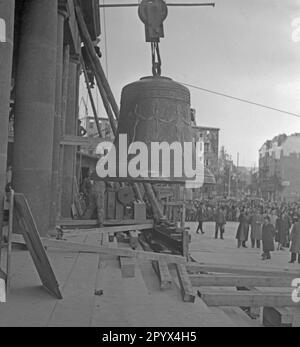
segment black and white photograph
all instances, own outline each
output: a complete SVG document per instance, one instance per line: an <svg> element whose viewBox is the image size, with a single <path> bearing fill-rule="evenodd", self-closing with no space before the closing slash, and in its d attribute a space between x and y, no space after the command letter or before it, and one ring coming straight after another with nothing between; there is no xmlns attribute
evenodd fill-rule
<svg viewBox="0 0 300 347"><path fill-rule="evenodd" d="M201 328L234 327L300 327L300 0L0 0L0 327L92 328L96 345L108 343L201 343ZM91 335L87 332L84 338L86 346Z"/></svg>

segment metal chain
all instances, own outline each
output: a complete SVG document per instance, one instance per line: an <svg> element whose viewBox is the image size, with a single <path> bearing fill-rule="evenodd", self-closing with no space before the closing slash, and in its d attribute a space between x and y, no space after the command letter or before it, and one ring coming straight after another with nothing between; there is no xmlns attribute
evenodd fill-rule
<svg viewBox="0 0 300 347"><path fill-rule="evenodd" d="M161 76L161 67L162 63L160 53L159 47L159 43L157 42L153 42L151 43L152 61L152 72L153 76Z"/></svg>

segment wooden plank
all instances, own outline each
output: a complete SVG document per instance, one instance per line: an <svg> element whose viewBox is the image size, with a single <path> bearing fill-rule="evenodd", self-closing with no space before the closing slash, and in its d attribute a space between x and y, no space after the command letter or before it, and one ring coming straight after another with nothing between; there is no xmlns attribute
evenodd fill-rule
<svg viewBox="0 0 300 347"><path fill-rule="evenodd" d="M168 265L165 261L158 261L157 264L157 268L158 274L160 281L160 286L161 290L164 290L171 289L173 284L172 277L169 270Z"/></svg>
<svg viewBox="0 0 300 347"><path fill-rule="evenodd" d="M63 289L64 299L63 301L57 301L47 325L51 327L56 326L64 327L65 326L82 326L87 327L90 325L90 321L94 307L96 278L97 278L98 268L98 254L79 254L73 268ZM98 243L96 234L95 236L88 236L85 242L91 242Z"/></svg>
<svg viewBox="0 0 300 347"><path fill-rule="evenodd" d="M63 227L76 227L85 226L94 227L98 225L98 220L84 220L66 219L62 219L57 221L57 225L59 225ZM105 226L109 226L136 225L141 225L145 224L149 225L149 224L153 226L154 223L153 220L142 220L144 221L133 220L129 219L131 220L105 220L104 224Z"/></svg>
<svg viewBox="0 0 300 347"><path fill-rule="evenodd" d="M120 257L120 264L122 276L124 278L134 278L135 276L135 262L132 258L124 257Z"/></svg>
<svg viewBox="0 0 300 347"><path fill-rule="evenodd" d="M119 261L121 270L122 278L134 278L135 276L136 263L135 259L127 257L119 257ZM111 246L115 248L122 247L120 248L130 249L128 243L121 242L119 243L118 244L117 239L115 236L112 243L111 241Z"/></svg>
<svg viewBox="0 0 300 347"><path fill-rule="evenodd" d="M143 225L134 225L130 226L108 227L101 228L87 229L75 229L74 232L68 232L68 236L74 235L78 236L83 235L90 235L102 233L103 234L113 235L119 233L135 230L147 230L152 228L150 224L147 224Z"/></svg>
<svg viewBox="0 0 300 347"><path fill-rule="evenodd" d="M183 257L174 255L163 254L152 252L135 251L130 249L118 248L102 247L95 245L83 244L65 241L58 240L54 240L43 238L42 240L45 247L49 247L71 251L75 252L90 253L96 253L116 256L120 256L129 257L146 260L164 260L169 263L185 264L185 260Z"/></svg>
<svg viewBox="0 0 300 347"><path fill-rule="evenodd" d="M295 307L300 306L300 304L296 304L292 301L291 294L286 292L285 293L273 292L255 292L247 291L243 292L235 291L226 291L226 292L210 290L208 291L202 288L198 292L198 294L205 303L209 306L221 306L244 307L266 307L264 306L273 307Z"/></svg>
<svg viewBox="0 0 300 347"><path fill-rule="evenodd" d="M189 302L194 303L195 301L195 294L193 289L185 266L181 264L177 264L176 267L177 272L182 292L184 302Z"/></svg>
<svg viewBox="0 0 300 347"><path fill-rule="evenodd" d="M37 227L27 200L23 194L14 194L15 211L19 226L23 236L40 278L43 285L46 289L58 299L63 299L60 291L59 286L54 273L38 232Z"/></svg>
<svg viewBox="0 0 300 347"><path fill-rule="evenodd" d="M116 226L107 227L96 229L99 231L105 233L111 233L111 232L115 233L131 231L140 230L145 230L152 229L153 225L152 223L150 224L138 224L134 225Z"/></svg>
<svg viewBox="0 0 300 347"><path fill-rule="evenodd" d="M138 225L149 224L154 225L154 221L153 219L141 220L129 219L125 219L123 220L106 220L104 224L106 226L120 226L125 225L123 226L130 225Z"/></svg>
<svg viewBox="0 0 300 347"><path fill-rule="evenodd" d="M252 276L224 275L190 275L190 279L193 286L198 287L212 286L223 287L269 287L276 287L280 288L285 287L291 287L292 278L284 277L274 277Z"/></svg>
<svg viewBox="0 0 300 347"><path fill-rule="evenodd" d="M256 267L243 266L231 265L213 264L199 263L190 262L186 264L187 270L190 274L201 273L222 273L233 274L258 276L279 277L285 276L291 278L291 277L295 278L299 277L299 271L295 271L288 269L281 269L283 270L272 268L266 268L264 269Z"/></svg>

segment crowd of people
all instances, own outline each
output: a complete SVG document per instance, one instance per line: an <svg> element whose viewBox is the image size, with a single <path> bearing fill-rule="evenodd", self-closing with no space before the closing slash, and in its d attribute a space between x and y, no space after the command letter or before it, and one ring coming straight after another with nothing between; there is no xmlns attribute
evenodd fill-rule
<svg viewBox="0 0 300 347"><path fill-rule="evenodd" d="M195 232L205 234L203 223L207 221L211 221L215 222L215 238L223 238L227 221L238 222L236 236L238 248L247 248L250 240L252 248L262 249L262 260L267 260L271 259L271 252L274 251L277 243L277 250L281 250L290 249L291 255L290 263L295 263L298 257L298 262L300 265L300 203L266 202L258 199L254 200L248 199L241 201L235 201L231 200L225 201L196 201L188 205L187 212L187 221L198 221L198 227Z"/></svg>

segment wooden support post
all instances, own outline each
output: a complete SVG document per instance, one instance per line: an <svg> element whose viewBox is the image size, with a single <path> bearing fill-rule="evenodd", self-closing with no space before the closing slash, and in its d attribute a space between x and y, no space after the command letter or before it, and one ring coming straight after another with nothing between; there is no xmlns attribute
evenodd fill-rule
<svg viewBox="0 0 300 347"><path fill-rule="evenodd" d="M112 191L108 191L107 194L107 218L110 219L115 219L116 213L116 193Z"/></svg>
<svg viewBox="0 0 300 347"><path fill-rule="evenodd" d="M81 58L80 60L84 75L87 88L90 101L92 108L95 121L95 122L99 136L100 138L101 136L101 130L98 116L96 107L93 96L92 94L88 76L86 68L85 63L82 57Z"/></svg>
<svg viewBox="0 0 300 347"><path fill-rule="evenodd" d="M7 249L6 274L7 275L6 282L6 295L9 295L10 289L10 282L11 264L12 244L13 223L14 215L14 192L15 191L11 190L10 197L9 219L8 229L7 240ZM1 262L1 257L0 260Z"/></svg>
<svg viewBox="0 0 300 347"><path fill-rule="evenodd" d="M102 89L106 96L107 100L111 105L113 111L115 115L116 120L120 119L119 118L119 110L118 106L111 89L106 77L99 59L96 53L85 22L80 6L79 2L76 0L75 3L75 9L79 27L80 33L82 37L84 43L90 55L90 59L96 73L98 77L101 82Z"/></svg>
<svg viewBox="0 0 300 347"><path fill-rule="evenodd" d="M136 220L131 219L129 220L105 220L104 225L109 226L131 226L131 229L127 229L129 230L133 230L134 226L139 226L144 225L149 227L145 228L146 229L152 229L153 227L153 220L138 221ZM72 228L73 227L85 226L91 227L89 228L95 227L98 225L98 221L96 219L90 220L79 220L67 219L63 219L58 221L57 222L58 225Z"/></svg>
<svg viewBox="0 0 300 347"><path fill-rule="evenodd" d="M156 197L152 187L151 184L147 183L146 183L144 185L147 196L152 207L153 211L155 215L154 218L157 219L162 220L160 219L165 219L162 209Z"/></svg>
<svg viewBox="0 0 300 347"><path fill-rule="evenodd" d="M60 176L60 161L61 147L60 142L62 135L62 107L63 85L64 52L64 33L65 21L68 16L68 8L65 1L58 1L57 37L56 58L56 75L55 82L56 80L55 93L55 110L54 117L53 140L52 163L51 199L50 211L49 234L56 235L56 221L60 214L60 182L59 184Z"/></svg>
<svg viewBox="0 0 300 347"><path fill-rule="evenodd" d="M62 107L61 122L60 126L61 128L61 134L64 135L65 133L66 125L67 103L68 96L69 76L70 52L70 48L68 44L64 48L63 64L62 91L62 104L61 109ZM57 213L58 211L58 219L60 219L62 214L62 201L63 183L64 161L64 146L60 142L60 146L59 161L60 162L59 169L58 194L59 195Z"/></svg>
<svg viewBox="0 0 300 347"><path fill-rule="evenodd" d="M185 266L180 264L177 264L176 267L180 284L182 292L184 302L189 302L194 303L195 301L195 294L193 289Z"/></svg>

